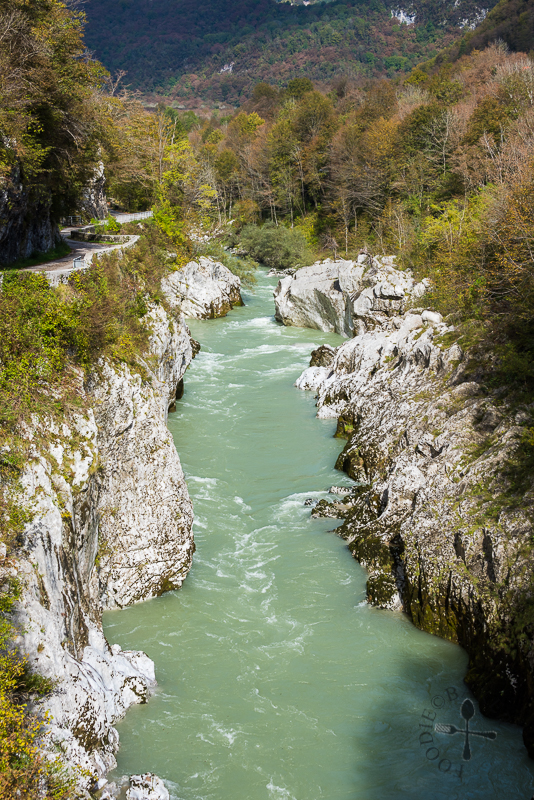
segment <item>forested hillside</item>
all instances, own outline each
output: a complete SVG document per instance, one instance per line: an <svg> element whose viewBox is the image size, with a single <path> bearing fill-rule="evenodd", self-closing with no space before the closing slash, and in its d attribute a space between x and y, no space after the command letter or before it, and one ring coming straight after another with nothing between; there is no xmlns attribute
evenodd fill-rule
<svg viewBox="0 0 534 800"><path fill-rule="evenodd" d="M473 30L469 30L463 34L460 40L438 55L436 59L436 64L442 64L446 62L452 62L475 49L482 49L493 42L502 41L513 51L522 51L526 53L531 53L534 47L534 0L500 0L483 21Z"/></svg>
<svg viewBox="0 0 534 800"><path fill-rule="evenodd" d="M301 264L322 246L324 254L355 254L363 245L376 252L398 254L403 264L433 278L434 303L445 313L454 313L458 319L479 320L482 327L499 319L496 340L512 348L503 364L508 380L532 381L533 375L531 346L534 299L534 278L531 253L534 247L534 213L532 167L534 156L534 65L525 55L509 53L503 45L494 45L429 75L417 67L400 87L387 80L378 80L361 89L347 81L338 81L327 95L318 91L305 79L295 80L282 92L265 84L257 86L249 102L232 120L221 125L215 118L191 131L190 139L169 149L170 165L189 211L219 224L231 219L234 232L248 224L267 220L274 226L260 235L245 227L245 246L255 257L268 263L273 236L279 237L278 249L291 234L294 245L289 259ZM172 131L174 113L167 110L167 124Z"/></svg>
<svg viewBox="0 0 534 800"><path fill-rule="evenodd" d="M435 55L442 47L455 41L466 26L474 25L492 4L462 0L440 2L425 0L414 0L401 10L392 0L350 0L305 6L264 0L123 0L117 3L89 0L84 6L88 21L86 36L87 44L110 71L127 71L125 82L146 92L157 90L178 101L199 98L203 101L222 101L236 104L250 93L255 83L265 79L278 86L295 77L305 76L317 81L330 79L338 75L359 76L391 76Z"/></svg>

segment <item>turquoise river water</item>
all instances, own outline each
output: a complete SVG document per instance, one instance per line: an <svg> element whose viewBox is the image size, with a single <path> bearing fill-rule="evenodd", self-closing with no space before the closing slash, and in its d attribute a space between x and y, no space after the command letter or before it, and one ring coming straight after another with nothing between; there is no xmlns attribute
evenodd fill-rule
<svg viewBox="0 0 534 800"><path fill-rule="evenodd" d="M297 391L292 384L308 363L310 350L322 343L340 344L338 337L311 330L281 327L274 321L272 291L277 282L261 271L255 293L245 293L246 306L219 320L191 323L191 330L203 348L187 372L185 395L168 421L185 471L194 506L197 551L192 569L182 589L146 603L104 615L107 638L125 648L144 649L155 662L159 689L147 705L131 708L119 727L121 744L116 775L151 770L165 779L173 797L182 800L452 800L458 798L530 800L534 791L532 762L527 759L519 729L483 718L477 710L469 725L472 731L496 731L497 738L471 737L471 761L462 761L464 734L436 733L435 723L465 727L459 710L468 693L462 681L468 658L460 648L416 629L403 614L374 609L365 603L365 572L350 555L343 541L332 533L333 520L312 520L304 499L325 497L330 485L351 483L332 467L343 443L333 438L335 422L316 420L313 394Z"/></svg>

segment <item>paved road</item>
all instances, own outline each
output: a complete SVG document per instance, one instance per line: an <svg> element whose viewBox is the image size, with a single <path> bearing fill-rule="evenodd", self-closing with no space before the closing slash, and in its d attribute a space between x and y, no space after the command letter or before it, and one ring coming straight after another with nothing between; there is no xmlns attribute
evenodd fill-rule
<svg viewBox="0 0 534 800"><path fill-rule="evenodd" d="M57 285L67 278L72 272L79 269L83 270L88 268L94 255L132 246L138 241L139 236L131 236L129 242L117 244L102 244L72 240L66 237L70 234L71 228L66 228L61 231L66 243L72 250L72 254L37 266L24 268L24 271L39 272L44 273L51 285ZM74 266L74 258L82 257L83 261Z"/></svg>

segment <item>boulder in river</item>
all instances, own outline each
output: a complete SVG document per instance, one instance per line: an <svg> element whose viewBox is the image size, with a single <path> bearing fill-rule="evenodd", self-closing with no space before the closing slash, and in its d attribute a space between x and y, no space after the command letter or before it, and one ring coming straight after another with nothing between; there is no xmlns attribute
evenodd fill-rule
<svg viewBox="0 0 534 800"><path fill-rule="evenodd" d="M329 367L333 362L335 354L335 349L328 345L323 345L312 351L310 361L310 367L316 366L323 367Z"/></svg>
<svg viewBox="0 0 534 800"><path fill-rule="evenodd" d="M362 253L357 261L328 259L300 269L294 275L281 278L274 292L276 319L286 325L313 328L349 337L379 325L387 318L404 312L408 301L425 293L426 283L416 283L410 271L396 270L394 257L371 257Z"/></svg>
<svg viewBox="0 0 534 800"><path fill-rule="evenodd" d="M126 792L126 796L127 800L169 800L169 793L161 779L155 775L149 773L139 775L132 775L130 778L130 786Z"/></svg>
<svg viewBox="0 0 534 800"><path fill-rule="evenodd" d="M243 305L240 290L240 279L221 263L202 256L196 261L191 261L182 268L170 274L163 279L161 286L167 300L173 308L180 309L185 316L200 319L209 319L225 316L235 306Z"/></svg>

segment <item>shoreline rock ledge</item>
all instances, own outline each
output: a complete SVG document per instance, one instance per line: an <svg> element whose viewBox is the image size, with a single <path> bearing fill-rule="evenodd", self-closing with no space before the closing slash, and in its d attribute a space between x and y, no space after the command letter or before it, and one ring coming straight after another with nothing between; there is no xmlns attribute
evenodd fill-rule
<svg viewBox="0 0 534 800"><path fill-rule="evenodd" d="M315 513L345 519L336 532L346 540L353 556L368 569L367 600L381 608L404 609L417 627L462 645L470 656L466 682L473 691L484 714L523 726L523 738L530 756L534 758L534 640L532 575L534 571L533 523L534 495L528 464L521 461L524 443L533 426L532 409L508 402L505 390L487 383L492 355L480 345L461 346L460 333L430 309L399 310L387 313L379 306L369 309L363 330L336 349L323 348L313 354L311 365L295 383L298 388L316 391L319 418L338 418L337 436L348 440L335 465L356 481L338 514L335 507L313 509ZM299 294L298 319L315 318L321 301L308 280L308 308ZM401 285L403 273L389 275L391 285ZM368 286L378 302L383 289ZM377 282L381 279L380 267L373 267ZM331 281L331 264L324 267ZM372 274L369 269L362 280L369 280Z"/></svg>
<svg viewBox="0 0 534 800"><path fill-rule="evenodd" d="M201 256L197 262L191 261L180 269L170 273L162 280L162 290L166 299L173 308L179 308L186 317L201 319L211 319L224 316L235 306L243 305L240 290L240 279L221 263L207 257Z"/></svg>

